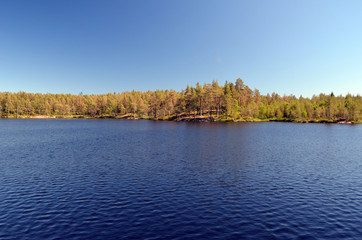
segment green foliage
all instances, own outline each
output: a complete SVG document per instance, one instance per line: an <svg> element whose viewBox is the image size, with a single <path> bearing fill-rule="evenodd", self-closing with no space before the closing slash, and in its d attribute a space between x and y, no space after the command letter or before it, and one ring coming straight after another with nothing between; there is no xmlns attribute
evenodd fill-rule
<svg viewBox="0 0 362 240"><path fill-rule="evenodd" d="M336 96L332 93L315 95L311 98L296 97L292 95L288 96L281 96L275 93L265 95L261 95L258 89L251 90L240 78L234 83L227 82L221 87L215 79L211 84L198 84L194 87L188 85L186 89L179 92L172 90L162 90L142 92L137 91L96 95L46 94L39 94L20 92L14 93L0 92L0 118L12 117L16 118L36 116L40 115L50 117L55 116L65 118L85 118L89 117L112 118L164 119L162 120L202 117L213 117L222 121L244 120L248 121L273 120L296 121L313 121L317 122L321 121L330 122L341 120L362 122L362 99L360 95L354 96L350 94L343 96Z"/></svg>

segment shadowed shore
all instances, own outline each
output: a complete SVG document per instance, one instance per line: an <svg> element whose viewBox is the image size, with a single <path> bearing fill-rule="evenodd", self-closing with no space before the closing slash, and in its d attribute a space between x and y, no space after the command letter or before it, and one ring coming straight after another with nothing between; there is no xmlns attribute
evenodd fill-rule
<svg viewBox="0 0 362 240"><path fill-rule="evenodd" d="M44 115L24 116L10 116L4 118L13 119L116 119L123 120L121 119L134 120L143 120L164 121L187 122L198 122L202 123L213 122L283 122L306 123L327 123L344 124L349 125L362 123L362 121L348 121L344 119L335 120L321 119L292 119L284 118L280 119L274 118L267 119L249 118L234 119L232 118L220 118L212 116L202 115L204 116L182 114L178 115L166 116L157 118L143 117L136 117L131 114L126 114L124 115L101 115L97 116L77 115L68 115L48 116Z"/></svg>

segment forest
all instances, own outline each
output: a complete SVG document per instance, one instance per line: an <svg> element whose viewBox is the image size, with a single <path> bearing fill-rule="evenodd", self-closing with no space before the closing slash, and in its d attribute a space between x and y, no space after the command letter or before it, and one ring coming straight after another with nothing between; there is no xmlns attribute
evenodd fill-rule
<svg viewBox="0 0 362 240"><path fill-rule="evenodd" d="M120 93L112 93L95 95L49 94L19 92L15 93L7 92L0 92L0 118L31 118L35 117L70 118L120 118L166 120L190 121L200 119L208 119L214 121L284 121L307 122L331 122L348 121L354 123L362 122L362 99L360 95L335 96L334 93L314 95L310 98L298 97L291 95L285 95L281 96L276 93L261 95L258 89L251 90L245 83L239 77L234 83L226 81L222 86L216 81L202 85L198 83L194 86L189 86L179 92L174 90L138 91L128 91Z"/></svg>

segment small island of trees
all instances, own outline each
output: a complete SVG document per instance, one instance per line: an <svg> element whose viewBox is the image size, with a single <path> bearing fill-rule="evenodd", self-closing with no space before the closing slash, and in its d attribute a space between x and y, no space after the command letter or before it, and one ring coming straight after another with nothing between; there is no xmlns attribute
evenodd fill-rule
<svg viewBox="0 0 362 240"><path fill-rule="evenodd" d="M251 90L239 77L234 83L226 81L223 86L216 81L202 85L198 83L195 87L187 86L185 90L178 92L174 90L160 90L143 92L136 91L95 95L49 94L19 92L15 93L5 92L0 92L0 118L120 118L189 121L203 120L208 121L284 121L307 122L345 122L358 123L362 122L362 99L360 95L354 96L350 94L343 96L336 96L332 93L315 95L311 98L297 97L293 95L281 96L276 93L261 95L258 89Z"/></svg>

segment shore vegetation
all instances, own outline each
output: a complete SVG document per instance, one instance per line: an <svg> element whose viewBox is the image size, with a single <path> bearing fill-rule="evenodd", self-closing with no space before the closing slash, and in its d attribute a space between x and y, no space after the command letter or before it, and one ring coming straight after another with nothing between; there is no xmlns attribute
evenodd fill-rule
<svg viewBox="0 0 362 240"><path fill-rule="evenodd" d="M282 121L293 122L352 123L362 123L362 96L349 94L336 96L332 93L315 95L310 98L282 95L276 93L261 95L258 89L251 90L240 78L234 82L226 82L222 86L216 81L202 85L188 86L179 92L174 90L138 91L94 95L48 94L19 92L15 93L7 92L0 92L0 118L102 118L135 119L170 120L177 121L219 121L223 122L238 121Z"/></svg>

